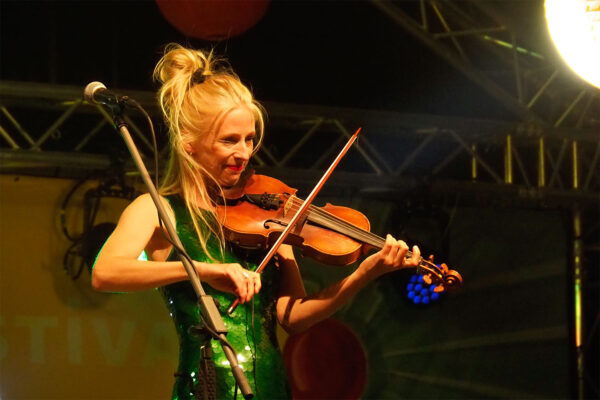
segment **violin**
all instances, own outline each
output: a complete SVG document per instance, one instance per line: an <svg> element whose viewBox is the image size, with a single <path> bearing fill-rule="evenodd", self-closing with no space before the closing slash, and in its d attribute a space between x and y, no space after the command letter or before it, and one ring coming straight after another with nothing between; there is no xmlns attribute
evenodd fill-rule
<svg viewBox="0 0 600 400"><path fill-rule="evenodd" d="M297 190L274 178L250 172L234 187L227 190L224 204L217 205L216 214L223 227L225 238L236 246L251 249L266 249L273 244L303 203L296 195ZM386 240L370 232L370 223L366 216L351 208L329 204L319 208L311 204L287 236L284 242L299 248L304 256L309 257L328 265L349 265L373 249L381 250ZM431 256L429 260L421 258L416 268L426 283L436 285L435 292L458 290L462 283L462 278L458 272L450 269L444 264L436 265ZM411 257L412 253L408 251L407 257Z"/></svg>

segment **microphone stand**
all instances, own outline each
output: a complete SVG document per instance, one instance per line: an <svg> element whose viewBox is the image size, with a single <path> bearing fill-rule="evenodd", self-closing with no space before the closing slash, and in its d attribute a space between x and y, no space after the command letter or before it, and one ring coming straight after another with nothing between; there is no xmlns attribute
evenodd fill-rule
<svg viewBox="0 0 600 400"><path fill-rule="evenodd" d="M224 344L227 329L212 297L206 294L195 269L188 258L178 251L178 255L188 275L193 288L197 296L201 314L209 328L218 334L223 351L231 366L233 376L242 393L244 399L252 399L254 395L239 363L234 349L228 345ZM139 172L145 184L169 235L174 244L182 249L182 244L176 230L166 212L157 190L146 168L129 132L128 127L122 116L127 101L133 101L124 97L117 106L109 107L113 113L115 126L121 134ZM203 357L205 352L210 349L204 348ZM203 396L207 396L206 389Z"/></svg>

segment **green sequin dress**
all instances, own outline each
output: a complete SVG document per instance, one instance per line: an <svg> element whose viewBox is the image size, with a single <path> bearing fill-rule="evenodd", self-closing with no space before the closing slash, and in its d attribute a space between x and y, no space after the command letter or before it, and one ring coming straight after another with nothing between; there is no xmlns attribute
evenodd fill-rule
<svg viewBox="0 0 600 400"><path fill-rule="evenodd" d="M256 399L287 399L291 398L282 357L278 347L275 332L276 323L275 310L275 292L278 274L276 267L268 266L261 276L262 287L260 293L254 296L254 301L239 306L230 317L225 310L232 302L234 296L215 290L207 284L203 284L204 290L216 300L228 331L227 338L238 354L239 364L243 369L253 391ZM161 287L160 291L173 319L180 342L179 364L172 399L183 400L194 399L198 377L199 364L201 360L201 339L189 332L190 327L201 325L195 294L190 283L186 281ZM192 259L201 262L211 262L197 241L190 214L179 196L168 196L167 198L175 214L177 230L184 247ZM228 361L222 350L220 343L212 339L213 357L216 369L217 385L217 399L233 399L235 383ZM231 252L226 252L224 263L237 263L240 259ZM214 235L208 242L208 250L218 249L218 244ZM173 251L167 260L178 260L176 255ZM237 398L243 399L240 392Z"/></svg>

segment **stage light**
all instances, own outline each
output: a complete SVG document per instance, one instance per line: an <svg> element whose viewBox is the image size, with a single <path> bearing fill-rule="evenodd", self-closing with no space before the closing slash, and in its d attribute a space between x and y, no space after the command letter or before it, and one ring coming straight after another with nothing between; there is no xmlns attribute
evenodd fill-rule
<svg viewBox="0 0 600 400"><path fill-rule="evenodd" d="M59 217L63 233L71 243L63 257L63 267L67 275L73 280L77 280L85 268L91 273L98 253L117 225L112 222L95 223L102 199L110 198L121 199L131 202L139 194L134 187L126 184L124 171L121 164L115 164L105 171L98 171L80 180L70 189L63 202L59 211ZM80 188L85 188L85 184L92 178L100 181L98 186L87 190L83 195L83 229L79 234L71 231L67 222L67 210L71 208L71 198L81 196ZM145 252L140 257L145 256Z"/></svg>
<svg viewBox="0 0 600 400"><path fill-rule="evenodd" d="M545 0L546 16L548 27L552 38L560 54L574 71L585 80L600 89L600 0Z"/></svg>
<svg viewBox="0 0 600 400"><path fill-rule="evenodd" d="M409 281L406 285L407 297L413 304L418 305L427 305L435 302L439 300L443 292L439 293L434 291L436 286L437 285L433 285L427 284L424 280L422 275L415 274L410 277Z"/></svg>

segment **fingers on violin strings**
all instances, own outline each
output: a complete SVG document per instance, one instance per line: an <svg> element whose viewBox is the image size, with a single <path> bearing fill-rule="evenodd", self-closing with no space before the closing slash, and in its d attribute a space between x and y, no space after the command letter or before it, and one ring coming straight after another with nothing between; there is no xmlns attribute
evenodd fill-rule
<svg viewBox="0 0 600 400"><path fill-rule="evenodd" d="M415 245L412 249L412 255L409 260L409 264L412 266L418 266L421 259L421 253L419 248Z"/></svg>
<svg viewBox="0 0 600 400"><path fill-rule="evenodd" d="M405 261L405 258L408 251L408 246L404 241L400 240L397 243L397 251L395 255L394 261L394 265L398 265L400 266L404 265Z"/></svg>
<svg viewBox="0 0 600 400"><path fill-rule="evenodd" d="M384 245L381 251L381 257L385 259L391 254L394 243L395 243L395 240L389 233L386 237Z"/></svg>

